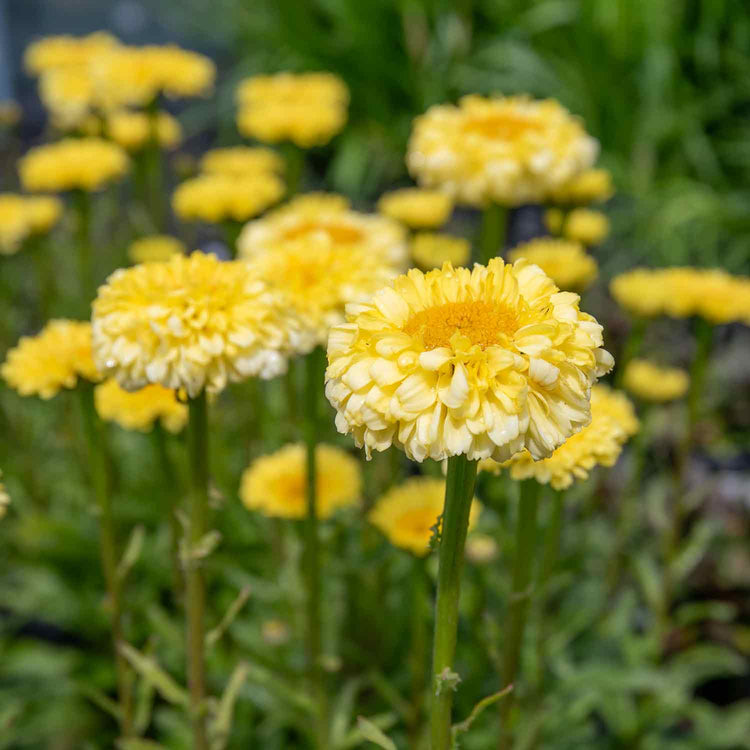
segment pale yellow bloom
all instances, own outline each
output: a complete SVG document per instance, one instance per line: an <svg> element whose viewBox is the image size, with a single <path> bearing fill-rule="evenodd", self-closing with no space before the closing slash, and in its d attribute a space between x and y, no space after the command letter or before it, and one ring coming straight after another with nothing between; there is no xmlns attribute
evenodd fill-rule
<svg viewBox="0 0 750 750"><path fill-rule="evenodd" d="M509 468L511 477L517 480L533 478L544 484L549 484L556 490L566 490L574 481L586 479L596 465L611 466L615 464L625 443L638 430L639 425L632 405L624 395L603 385L595 385L591 391L591 423L569 439L548 458L535 461L528 452L519 453L504 465ZM480 464L480 469L497 470L498 464L486 464L483 460Z"/></svg>
<svg viewBox="0 0 750 750"><path fill-rule="evenodd" d="M43 234L49 231L61 218L63 211L63 204L57 197L51 196L29 196L25 198L25 205L31 233L36 234Z"/></svg>
<svg viewBox="0 0 750 750"><path fill-rule="evenodd" d="M414 461L439 460L464 453L471 460L491 457L503 461L526 447L536 459L545 457L590 421L589 387L613 366L613 359L602 347L602 328L593 317L578 310L579 296L562 291L537 267L522 259L511 266L496 257L486 267L476 264L473 269L453 269L450 264L426 274L414 269L374 295L371 302L348 307L346 323L333 328L329 338L326 395L337 411L336 426L341 433L352 433L357 444L369 453L396 445Z"/></svg>
<svg viewBox="0 0 750 750"><path fill-rule="evenodd" d="M52 125L61 130L74 130L81 127L96 107L96 87L86 66L69 66L50 69L42 74L39 80L39 95L41 100L51 117Z"/></svg>
<svg viewBox="0 0 750 750"><path fill-rule="evenodd" d="M627 363L623 378L623 386L634 395L644 400L661 402L674 400L682 398L688 391L690 379L688 373L682 369L662 366L644 359L634 359Z"/></svg>
<svg viewBox="0 0 750 750"><path fill-rule="evenodd" d="M607 216L601 212L585 208L576 208L567 215L563 227L563 233L567 238L590 246L599 244L609 235L610 225Z"/></svg>
<svg viewBox="0 0 750 750"><path fill-rule="evenodd" d="M286 242L311 239L315 241L317 247L342 248L358 247L364 252L395 266L406 265L408 250L405 230L400 224L386 217L360 213L348 209L348 201L339 195L312 194L298 197L262 218L247 224L240 235L237 245L241 256L250 259L263 253L273 251Z"/></svg>
<svg viewBox="0 0 750 750"><path fill-rule="evenodd" d="M274 453L257 458L242 474L240 489L240 498L247 509L260 512L267 516L291 519L301 519L307 515L307 476L305 447L300 444L291 444L283 447ZM327 519L339 508L355 505L359 502L362 486L361 474L358 461L339 448L319 443L316 447L316 507L318 518Z"/></svg>
<svg viewBox="0 0 750 750"><path fill-rule="evenodd" d="M13 127L19 123L22 117L23 112L20 106L17 102L10 100L0 101L0 127L8 128Z"/></svg>
<svg viewBox="0 0 750 750"><path fill-rule="evenodd" d="M443 192L418 188L404 188L384 194L379 200L377 206L379 212L412 228L419 229L437 228L445 224L448 220L453 210L453 201L449 195Z"/></svg>
<svg viewBox="0 0 750 750"><path fill-rule="evenodd" d="M228 174L203 174L185 181L178 186L173 195L172 203L175 213L181 218L187 220L198 220L210 223L216 223L226 220L244 221L261 213L281 199L285 191L284 182L276 175L271 172L246 176L239 176Z"/></svg>
<svg viewBox="0 0 750 750"><path fill-rule="evenodd" d="M110 51L119 45L118 40L107 32L96 32L79 38L67 35L45 37L28 45L24 54L24 64L27 71L33 75L38 75L48 70L66 67L78 67L86 65L93 59L102 53Z"/></svg>
<svg viewBox="0 0 750 750"><path fill-rule="evenodd" d="M179 255L164 263L149 263L115 271L99 291L93 306L93 338L95 359L105 374L114 377L126 389L135 390L153 382L174 389L185 389L191 398L204 390L220 392L228 383L254 376L269 378L286 371L286 356L295 347L296 323L283 308L283 300L262 281L248 264L240 262L222 262L212 255L195 252L188 257Z"/></svg>
<svg viewBox="0 0 750 750"><path fill-rule="evenodd" d="M458 202L478 206L491 202L514 206L531 202L542 202L550 192L592 166L598 152L598 142L586 133L580 122L554 100L533 100L524 96L488 98L474 95L463 97L457 105L434 106L415 120L407 155L407 164L410 172L423 186L439 188L453 196Z"/></svg>
<svg viewBox="0 0 750 750"><path fill-rule="evenodd" d="M368 517L369 521L381 531L393 545L405 549L419 557L429 554L429 545L439 518L443 511L445 492L445 480L436 478L414 477L391 489L378 499ZM469 521L469 531L475 526L481 510L479 502L473 498Z"/></svg>
<svg viewBox="0 0 750 750"><path fill-rule="evenodd" d="M4 484L0 480L0 520L6 515L7 509L10 503L10 497L6 489ZM0 471L0 479L2 476L2 471Z"/></svg>
<svg viewBox="0 0 750 750"><path fill-rule="evenodd" d="M122 177L127 171L129 162L126 153L116 144L97 138L66 138L58 142L33 148L19 160L18 166L21 183L26 190L44 192L58 192L75 189L93 191L102 188L108 183Z"/></svg>
<svg viewBox="0 0 750 750"><path fill-rule="evenodd" d="M203 155L200 162L200 168L203 172L227 174L239 176L270 172L282 175L285 169L284 161L278 153L269 148L261 147L235 146L236 147L219 148L210 150Z"/></svg>
<svg viewBox="0 0 750 750"><path fill-rule="evenodd" d="M6 193L0 195L0 255L8 255L16 253L30 233L29 217L25 200L20 195Z"/></svg>
<svg viewBox="0 0 750 750"><path fill-rule="evenodd" d="M91 326L88 322L59 319L50 321L35 337L22 337L15 348L9 350L0 372L8 385L23 396L35 395L45 399L53 398L62 388L75 388L79 378L97 383L101 378L92 357L92 341Z"/></svg>
<svg viewBox="0 0 750 750"><path fill-rule="evenodd" d="M112 378L95 387L95 404L98 414L103 420L115 422L126 430L150 432L157 420L170 432L177 433L185 426L188 418L188 407L178 400L176 392L159 384L152 384L135 391L126 391Z"/></svg>
<svg viewBox="0 0 750 750"><path fill-rule="evenodd" d="M140 238L131 243L128 249L128 257L133 263L164 262L179 254L185 254L187 247L178 239L168 235L153 235Z"/></svg>
<svg viewBox="0 0 750 750"><path fill-rule="evenodd" d="M236 123L241 134L268 143L290 141L304 148L325 144L342 129L346 122L349 98L348 88L341 79L331 73L306 73L302 74L280 73L273 75L261 75L242 80L237 89L238 114Z"/></svg>
<svg viewBox="0 0 750 750"><path fill-rule="evenodd" d="M153 124L152 118L148 113L128 110L119 110L108 115L106 121L106 132L110 138L124 148L134 151L144 148L151 141ZM161 111L156 114L156 134L160 147L167 149L174 148L179 145L182 139L182 129L179 121L167 112Z"/></svg>
<svg viewBox="0 0 750 750"><path fill-rule="evenodd" d="M468 561L478 565L483 565L491 563L497 558L499 551L499 547L497 542L491 535L479 533L474 533L468 537L466 541L465 554Z"/></svg>
<svg viewBox="0 0 750 750"><path fill-rule="evenodd" d="M411 253L414 261L422 270L429 270L442 267L445 262L450 262L454 267L467 266L471 256L471 245L466 239L449 235L434 233L420 232L415 235L411 244Z"/></svg>
<svg viewBox="0 0 750 750"><path fill-rule="evenodd" d="M615 194L611 175L608 170L600 168L592 168L583 172L554 190L549 197L552 202L562 204L578 204L582 205L599 202L605 202Z"/></svg>
<svg viewBox="0 0 750 750"><path fill-rule="evenodd" d="M596 278L598 271L596 260L586 252L580 243L566 240L549 238L538 238L518 246L508 253L508 259L512 262L524 257L530 262L540 267L561 289L582 291Z"/></svg>

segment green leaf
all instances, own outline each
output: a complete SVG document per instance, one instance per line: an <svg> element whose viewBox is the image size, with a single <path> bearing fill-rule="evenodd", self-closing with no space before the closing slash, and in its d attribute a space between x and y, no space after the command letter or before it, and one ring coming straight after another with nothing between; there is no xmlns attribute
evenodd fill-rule
<svg viewBox="0 0 750 750"><path fill-rule="evenodd" d="M234 706L242 686L247 678L249 670L247 663L240 663L234 669L219 703L215 718L210 726L211 744L211 750L224 750L231 733Z"/></svg>
<svg viewBox="0 0 750 750"><path fill-rule="evenodd" d="M143 679L152 684L165 700L177 705L189 706L189 698L187 693L167 672L163 670L153 658L146 656L128 644L122 642L117 645L120 652Z"/></svg>
<svg viewBox="0 0 750 750"><path fill-rule="evenodd" d="M145 534L145 530L143 526L139 524L133 529L122 557L117 568L117 576L120 581L124 581L132 568L138 560L142 551Z"/></svg>
<svg viewBox="0 0 750 750"><path fill-rule="evenodd" d="M475 720L485 709L494 704L507 695L514 689L512 683L499 691L480 700L473 708L469 715L463 722L453 725L451 732L454 746L458 735L468 731Z"/></svg>
<svg viewBox="0 0 750 750"><path fill-rule="evenodd" d="M230 626L246 603L250 596L250 586L245 586L240 591L238 595L230 605L221 621L211 630L206 634L205 643L207 648L211 648L223 635Z"/></svg>
<svg viewBox="0 0 750 750"><path fill-rule="evenodd" d="M376 745L384 750L397 750L395 743L389 738L371 721L359 715L357 721L358 728L364 739Z"/></svg>

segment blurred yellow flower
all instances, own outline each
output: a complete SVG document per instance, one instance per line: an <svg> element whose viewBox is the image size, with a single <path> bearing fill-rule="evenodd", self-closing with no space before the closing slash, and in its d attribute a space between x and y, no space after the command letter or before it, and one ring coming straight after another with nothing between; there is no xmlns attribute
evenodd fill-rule
<svg viewBox="0 0 750 750"><path fill-rule="evenodd" d="M106 120L106 130L108 137L124 148L134 151L144 148L151 141L153 123L152 118L148 113L122 109L109 114ZM156 134L160 147L170 149L179 145L182 139L182 129L179 121L167 112L159 111L156 115Z"/></svg>
<svg viewBox="0 0 750 750"><path fill-rule="evenodd" d="M284 182L276 174L268 173L240 176L228 174L203 174L185 181L178 185L173 195L172 204L175 213L184 220L196 220L212 223L217 223L226 220L244 221L257 215L276 203L283 197L285 190Z"/></svg>
<svg viewBox="0 0 750 750"><path fill-rule="evenodd" d="M599 244L609 235L610 225L607 216L601 212L585 208L576 208L567 215L563 227L563 233L568 239L579 242L589 246Z"/></svg>
<svg viewBox="0 0 750 750"><path fill-rule="evenodd" d="M0 255L10 255L17 252L30 232L29 217L25 200L20 195L5 193L0 195Z"/></svg>
<svg viewBox="0 0 750 750"><path fill-rule="evenodd" d="M438 191L418 188L404 188L384 194L379 200L377 206L379 212L412 228L419 229L437 228L445 224L448 220L453 210L453 200L447 193Z"/></svg>
<svg viewBox="0 0 750 750"><path fill-rule="evenodd" d="M6 515L7 509L10 503L10 497L5 487L4 483L0 480L0 520ZM0 471L0 479L2 476L2 471Z"/></svg>
<svg viewBox="0 0 750 750"><path fill-rule="evenodd" d="M558 208L549 208L544 213L544 224L547 230L553 235L557 235L561 234L565 217L564 212Z"/></svg>
<svg viewBox="0 0 750 750"><path fill-rule="evenodd" d="M614 189L611 175L608 170L600 168L593 168L585 171L553 190L549 198L552 202L566 205L573 204L586 204L607 201L614 193Z"/></svg>
<svg viewBox="0 0 750 750"><path fill-rule="evenodd" d="M580 243L561 239L545 238L538 238L518 246L508 253L508 259L512 262L524 257L530 262L540 267L561 289L583 291L597 277L598 269L595 259L586 252Z"/></svg>
<svg viewBox="0 0 750 750"><path fill-rule="evenodd" d="M234 146L236 147L218 148L210 150L203 155L200 162L200 167L203 172L210 173L218 173L239 176L251 176L260 173L272 172L282 175L285 170L284 160L276 151L263 147Z"/></svg>
<svg viewBox="0 0 750 750"><path fill-rule="evenodd" d="M88 322L59 319L50 321L35 337L22 337L15 348L8 351L6 360L0 369L0 373L8 385L23 396L35 395L45 399L53 398L62 388L75 388L79 378L97 383L101 378L92 357L92 343L91 326Z"/></svg>
<svg viewBox="0 0 750 750"><path fill-rule="evenodd" d="M685 370L678 368L664 367L644 359L632 359L627 365L623 377L623 386L634 395L644 400L661 402L674 400L682 398L687 392L689 387L689 375Z"/></svg>
<svg viewBox="0 0 750 750"><path fill-rule="evenodd" d="M411 253L414 261L422 270L429 270L442 267L445 262L451 263L454 267L467 266L471 256L471 245L466 239L449 235L434 233L420 232L415 235L411 244Z"/></svg>
<svg viewBox="0 0 750 750"><path fill-rule="evenodd" d="M103 420L115 422L124 429L146 432L150 431L158 419L169 432L178 433L185 425L188 418L188 409L186 405L179 402L175 391L158 384L152 384L135 391L126 391L112 378L95 387L95 403L98 414Z"/></svg>
<svg viewBox="0 0 750 750"><path fill-rule="evenodd" d="M24 54L24 65L28 73L36 75L52 69L74 66L78 67L86 65L95 57L104 52L110 51L119 45L118 40L108 33L99 31L82 37L66 35L45 37L28 45Z"/></svg>
<svg viewBox="0 0 750 750"><path fill-rule="evenodd" d="M96 87L86 66L71 66L51 69L42 74L39 80L39 95L41 100L51 117L52 125L61 130L74 130L83 126L96 106Z"/></svg>
<svg viewBox="0 0 750 750"><path fill-rule="evenodd" d="M168 261L172 256L180 254L184 255L186 251L185 245L177 238L167 235L153 235L140 238L132 242L128 249L128 257L134 263L161 262Z"/></svg>
<svg viewBox="0 0 750 750"><path fill-rule="evenodd" d="M290 444L273 453L257 458L242 474L240 489L240 498L247 509L260 512L267 516L294 519L304 518L307 513L306 486L307 476L305 447L300 444ZM316 447L316 486L317 514L319 518L329 518L337 509L357 504L360 498L362 483L361 474L358 461L339 448L319 443Z"/></svg>
<svg viewBox="0 0 750 750"><path fill-rule="evenodd" d="M425 556L430 552L429 543L433 535L433 530L438 524L438 520L443 511L445 492L445 482L442 478L414 477L391 489L378 499L369 514L368 520L382 532L393 545L407 550L416 556ZM481 510L479 502L474 498L470 511L469 531L475 526Z"/></svg>
<svg viewBox="0 0 750 750"><path fill-rule="evenodd" d="M491 471L508 466L512 478L517 480L533 478L544 484L549 484L556 490L565 490L576 480L586 479L596 465L611 466L615 464L626 441L637 432L639 425L632 405L624 395L603 385L595 385L591 390L591 422L579 432L568 439L548 458L535 461L528 452L519 453L501 467L496 464L481 462L479 468Z"/></svg>
<svg viewBox="0 0 750 750"><path fill-rule="evenodd" d="M153 382L174 389L184 388L191 398L205 388L210 392L220 392L228 383L254 376L269 378L286 371L286 357L295 344L296 324L284 309L279 295L269 289L248 264L240 262L222 262L214 256L196 252L188 257L179 255L164 263L149 263L115 271L99 291L93 306L93 330L94 356L105 374L115 377L124 388L132 391Z"/></svg>
<svg viewBox="0 0 750 750"><path fill-rule="evenodd" d="M345 83L335 75L328 73L280 73L273 75L259 75L240 81L236 96L238 105L237 124L241 134L264 142L275 143L283 141L290 141L303 148L325 144L342 129L346 122L349 99L349 93Z"/></svg>
<svg viewBox="0 0 750 750"><path fill-rule="evenodd" d="M407 155L409 172L425 187L437 187L453 195L458 202L478 206L491 202L513 206L531 202L542 202L550 192L590 167L598 154L598 142L587 134L579 121L554 100L533 100L524 96L488 98L473 95L463 97L457 106L445 104L433 107L415 120Z"/></svg>
<svg viewBox="0 0 750 750"><path fill-rule="evenodd" d="M49 231L61 218L63 211L63 204L57 197L51 196L29 196L25 198L25 204L31 233L36 234L43 234Z"/></svg>
<svg viewBox="0 0 750 750"><path fill-rule="evenodd" d="M469 536L466 542L465 552L467 560L477 565L484 565L492 562L497 558L499 551L499 546L496 540L488 534L476 533Z"/></svg>
<svg viewBox="0 0 750 750"><path fill-rule="evenodd" d="M298 197L262 218L247 224L242 231L237 244L240 256L249 259L266 252L274 251L286 242L313 239L318 248L351 248L358 247L364 252L392 265L406 265L408 252L405 229L397 222L382 216L359 213L348 209L348 201L340 195L311 194Z"/></svg>
<svg viewBox="0 0 750 750"><path fill-rule="evenodd" d="M453 269L450 264L426 274L414 269L396 279L393 286L379 290L369 303L350 306L345 324L333 327L329 338L326 395L337 411L336 426L341 433L352 433L357 444L369 453L396 445L413 460L443 459L463 453L471 460L491 457L503 461L526 447L536 459L545 457L590 420L589 392L591 384L613 366L613 359L602 347L602 328L593 317L578 310L579 296L559 290L539 268L521 259L512 266L494 258L487 267L476 264L473 269Z"/></svg>
<svg viewBox="0 0 750 750"><path fill-rule="evenodd" d="M13 127L19 123L22 117L23 112L19 104L12 100L0 101L0 127L9 128Z"/></svg>
<svg viewBox="0 0 750 750"><path fill-rule="evenodd" d="M124 150L116 144L97 138L67 138L57 142L32 148L18 163L19 174L22 185L27 191L56 192L77 189L92 191L104 187L107 183L122 177L128 169L128 158Z"/></svg>
<svg viewBox="0 0 750 750"><path fill-rule="evenodd" d="M750 277L734 276L721 269L704 269L685 267L671 267L660 269L637 268L616 277L610 282L610 291L617 302L632 314L647 317L662 315L678 318L698 315L715 324L738 322L750 323Z"/></svg>

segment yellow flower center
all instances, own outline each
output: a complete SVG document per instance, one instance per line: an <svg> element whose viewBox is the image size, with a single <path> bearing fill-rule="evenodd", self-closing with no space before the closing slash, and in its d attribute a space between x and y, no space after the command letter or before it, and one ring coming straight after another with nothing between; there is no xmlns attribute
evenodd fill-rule
<svg viewBox="0 0 750 750"><path fill-rule="evenodd" d="M362 232L357 228L344 224L331 223L319 221L307 221L299 224L291 228L285 232L285 237L290 240L298 238L310 233L320 231L325 232L334 243L341 244L352 244L362 240Z"/></svg>
<svg viewBox="0 0 750 750"><path fill-rule="evenodd" d="M471 301L469 302L447 303L420 311L411 317L403 329L405 333L411 336L421 336L425 349L429 350L440 347L449 347L451 336L458 332L483 349L496 344L500 335L512 336L518 328L518 321L515 313L506 306L484 301Z"/></svg>
<svg viewBox="0 0 750 750"><path fill-rule="evenodd" d="M478 116L471 119L464 125L464 131L470 133L476 133L487 138L506 141L518 139L524 133L530 131L540 131L543 127L540 122L516 114L506 113L482 117Z"/></svg>

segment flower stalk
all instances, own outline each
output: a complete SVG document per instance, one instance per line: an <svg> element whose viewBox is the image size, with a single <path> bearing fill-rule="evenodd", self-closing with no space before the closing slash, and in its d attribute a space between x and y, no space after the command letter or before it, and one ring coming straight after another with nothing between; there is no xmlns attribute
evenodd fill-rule
<svg viewBox="0 0 750 750"><path fill-rule="evenodd" d="M72 192L72 197L76 213L76 240L78 255L79 272L81 296L81 304L84 311L83 317L89 317L89 306L95 295L95 287L91 241L91 195L83 190L77 189Z"/></svg>
<svg viewBox="0 0 750 750"><path fill-rule="evenodd" d="M466 539L477 471L477 462L468 460L464 454L448 459L445 502L441 530L433 653L432 700L430 725L431 739L431 750L449 750L452 741L451 736L453 695L460 678L453 669L457 637L459 594Z"/></svg>
<svg viewBox="0 0 750 750"><path fill-rule="evenodd" d="M490 260L502 253L506 241L508 214L508 209L504 206L489 202L482 211L479 243L480 257L482 264L487 265Z"/></svg>

